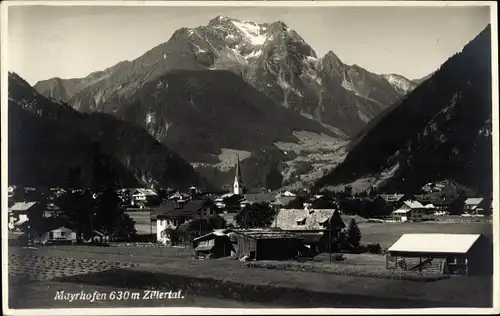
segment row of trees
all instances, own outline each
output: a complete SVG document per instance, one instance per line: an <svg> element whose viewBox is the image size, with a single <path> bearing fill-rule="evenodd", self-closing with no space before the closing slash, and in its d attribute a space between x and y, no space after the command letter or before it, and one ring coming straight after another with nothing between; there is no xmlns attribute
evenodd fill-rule
<svg viewBox="0 0 500 316"><path fill-rule="evenodd" d="M134 221L124 211L120 206L120 201L114 188L108 187L100 191L82 190L69 191L57 198L56 203L60 209L59 217L66 223L76 229L78 236L88 239L93 236L93 230L99 231L107 235L119 239L127 239L136 234L135 225Z"/></svg>

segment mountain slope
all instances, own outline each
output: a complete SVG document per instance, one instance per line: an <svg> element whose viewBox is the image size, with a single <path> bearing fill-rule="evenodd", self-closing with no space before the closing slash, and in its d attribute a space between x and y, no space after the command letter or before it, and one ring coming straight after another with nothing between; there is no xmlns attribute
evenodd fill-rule
<svg viewBox="0 0 500 316"><path fill-rule="evenodd" d="M107 112L123 120L142 127L158 140L177 152L185 159L198 166L202 166L206 176L212 175L209 179L219 186L225 184L228 177L219 175L211 167L228 163L239 152L247 153L248 159L243 159L242 166L250 169L243 176L247 185L276 188L276 180L268 178L268 173L286 172L277 168L277 161L281 159L289 160L294 158L276 147L277 143L298 143L301 139L295 132L307 132L318 138L325 138L331 142L342 142L345 136L341 133L324 126L313 120L308 119L273 102L262 93L243 81L239 76L230 71L182 71L171 72L145 84L136 93L131 95L116 107L114 103L104 104L102 108ZM269 148L264 154L263 148ZM234 152L231 156L227 152Z"/></svg>
<svg viewBox="0 0 500 316"><path fill-rule="evenodd" d="M49 98L66 102L76 94L87 87L107 78L111 73L128 63L128 61L124 61L114 66L101 71L94 72L83 78L75 78L69 79L53 78L37 82L33 87L36 90L43 95Z"/></svg>
<svg viewBox="0 0 500 316"><path fill-rule="evenodd" d="M204 188L209 184L197 174L187 162L155 140L145 131L104 114L82 115L64 104L54 102L40 95L20 77L15 74L9 74L9 183L27 185L68 185L77 181L86 186L113 180L121 186L132 186L148 184L160 184L184 189L194 184Z"/></svg>
<svg viewBox="0 0 500 316"><path fill-rule="evenodd" d="M226 70L235 73L277 103L324 124L340 128L344 133L352 134L360 130L364 124L406 93L407 89L393 83L384 76L371 73L356 65L350 66L344 64L331 52L321 58L317 57L313 49L303 40L299 34L280 21L260 24L249 21L241 21L227 17L220 16L213 19L205 26L200 26L192 29L184 28L177 30L167 42L159 45L133 61L120 63L105 71L105 76L91 74L88 78L76 80L78 84L69 81L53 79L37 84L37 90L44 95L67 101L75 108L83 112L94 111L104 111L103 106L111 103L118 104L136 93L145 83L156 79L168 72L179 70Z"/></svg>
<svg viewBox="0 0 500 316"><path fill-rule="evenodd" d="M335 170L316 183L316 188L353 182L365 178L373 178L371 185L382 187L387 190L414 190L428 182L450 179L477 189L483 194L491 194L492 185L491 136L491 33L489 26L459 52L451 57L431 77L416 88L403 100L389 108L352 140L347 157Z"/></svg>
<svg viewBox="0 0 500 316"><path fill-rule="evenodd" d="M417 85L419 85L423 82L430 78L434 73L431 73L423 77L418 79L414 79L413 82L414 83Z"/></svg>
<svg viewBox="0 0 500 316"><path fill-rule="evenodd" d="M400 94L405 95L412 91L417 85L416 83L400 75L394 74L385 74L387 75L383 75L383 76Z"/></svg>
<svg viewBox="0 0 500 316"><path fill-rule="evenodd" d="M251 151L272 145L277 141L292 142L297 141L293 134L293 130L307 130L318 133L323 133L335 137L335 133L317 123L278 106L261 93L257 91L232 72L224 71L177 71L166 74L155 81L148 82L135 94L130 97L128 102L122 102L118 108L114 108L112 103L104 105L105 112L113 111L114 115L124 120L144 127L157 139L168 145L190 161L197 162L210 162L214 160L209 157L220 153L220 148L228 148Z"/></svg>

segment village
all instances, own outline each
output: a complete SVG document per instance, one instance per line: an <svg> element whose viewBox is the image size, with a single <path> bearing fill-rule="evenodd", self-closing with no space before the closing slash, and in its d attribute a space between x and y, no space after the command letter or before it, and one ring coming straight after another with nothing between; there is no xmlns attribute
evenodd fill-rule
<svg viewBox="0 0 500 316"><path fill-rule="evenodd" d="M118 207L129 221L113 231L97 224L98 211L88 212L75 205L68 206L80 210L77 226L57 203L68 192L60 188L49 189L47 194L37 194L37 189L9 187L9 244L20 246L73 245L86 244L95 246L114 245L146 245L160 247L182 247L191 251L194 259L211 259L224 258L245 261L312 261L326 253L325 261L356 261L352 254L374 254L387 270L425 273L466 275L485 272L483 266L475 262L476 252L489 251L488 240L482 234L446 233L437 223L460 226L476 223L491 223L492 199L488 197L446 196L443 184L428 184L417 194L374 194L370 192L369 196L354 196L348 193L310 195L306 192L267 192L249 193L244 184L238 159L232 192L219 194L205 193L192 186L187 193L170 190L157 191L150 188L116 189ZM387 230L395 227L395 234L401 231L395 240L376 239L376 235L370 238L369 229L384 224ZM93 192L91 199L97 199L100 194ZM430 232L428 222L434 225Z"/></svg>

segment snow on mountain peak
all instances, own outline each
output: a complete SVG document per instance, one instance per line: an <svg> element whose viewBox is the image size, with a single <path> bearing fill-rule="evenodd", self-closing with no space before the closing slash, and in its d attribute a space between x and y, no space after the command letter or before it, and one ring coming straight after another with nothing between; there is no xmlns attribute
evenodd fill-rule
<svg viewBox="0 0 500 316"><path fill-rule="evenodd" d="M411 81L400 75L394 74L386 74L382 75L392 86L404 94L406 94L415 88L416 84Z"/></svg>
<svg viewBox="0 0 500 316"><path fill-rule="evenodd" d="M256 45L263 45L266 39L265 27L263 28L256 23L247 21L243 21L231 20L233 24L246 38L251 44Z"/></svg>

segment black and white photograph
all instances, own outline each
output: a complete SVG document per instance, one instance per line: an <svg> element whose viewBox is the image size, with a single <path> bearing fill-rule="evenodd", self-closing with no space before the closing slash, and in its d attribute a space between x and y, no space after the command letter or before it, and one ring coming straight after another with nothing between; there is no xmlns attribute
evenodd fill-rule
<svg viewBox="0 0 500 316"><path fill-rule="evenodd" d="M2 249L3 308L5 315L241 314L310 313L468 313L495 314L499 312L498 106L498 39L496 2L314 1L6 1L1 3Z"/></svg>

